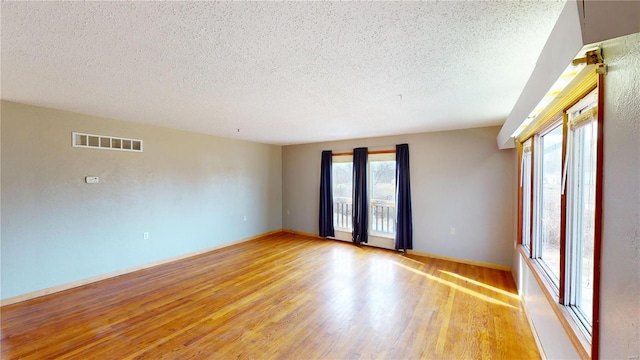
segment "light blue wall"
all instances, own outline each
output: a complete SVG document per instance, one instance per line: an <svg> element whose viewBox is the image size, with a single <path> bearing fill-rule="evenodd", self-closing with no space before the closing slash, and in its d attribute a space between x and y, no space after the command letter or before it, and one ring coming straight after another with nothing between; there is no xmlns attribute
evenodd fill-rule
<svg viewBox="0 0 640 360"><path fill-rule="evenodd" d="M220 245L281 228L281 147L227 139L123 121L95 117L2 101L1 140L2 167L1 192L1 295L3 299ZM70 145L72 131L136 138L144 141L144 153L75 148ZM100 184L84 184L84 176L100 176ZM143 232L149 232L151 238L143 240Z"/></svg>

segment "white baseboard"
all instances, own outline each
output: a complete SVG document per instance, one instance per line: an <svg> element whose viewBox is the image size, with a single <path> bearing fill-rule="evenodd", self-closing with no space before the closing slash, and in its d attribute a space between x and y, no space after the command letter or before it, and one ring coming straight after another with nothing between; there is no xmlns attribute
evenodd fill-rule
<svg viewBox="0 0 640 360"><path fill-rule="evenodd" d="M230 246L245 242L262 238L274 234L282 232L282 229L279 229L247 238L193 252L172 257L148 263L133 267L83 279L76 281L59 285L8 298L0 300L0 307L13 304L20 302L55 293L78 287L99 281L160 265L181 260Z"/></svg>

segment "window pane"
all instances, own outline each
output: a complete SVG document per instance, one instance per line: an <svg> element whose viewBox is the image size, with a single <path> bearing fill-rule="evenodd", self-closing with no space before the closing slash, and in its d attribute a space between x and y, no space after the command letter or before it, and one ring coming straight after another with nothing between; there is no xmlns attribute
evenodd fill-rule
<svg viewBox="0 0 640 360"><path fill-rule="evenodd" d="M546 269L548 274L558 286L558 280L560 276L560 228L561 208L560 204L561 196L562 162L562 143L563 135L561 126L559 126L542 137L540 143L542 152L541 175L541 203L542 207L540 211L541 218L540 229L538 236L540 237L540 249L539 256Z"/></svg>
<svg viewBox="0 0 640 360"><path fill-rule="evenodd" d="M395 161L370 161L369 165L370 167L370 226L372 232L391 234L395 234Z"/></svg>
<svg viewBox="0 0 640 360"><path fill-rule="evenodd" d="M594 240L595 206L596 158L597 122L592 122L579 128L573 132L572 161L571 186L569 191L571 211L569 220L570 224L568 241L571 245L572 255L570 265L572 276L573 291L570 302L578 308L590 326L592 322L593 283L594 267Z"/></svg>
<svg viewBox="0 0 640 360"><path fill-rule="evenodd" d="M333 214L334 220L334 228L352 230L352 182L353 162L334 162L332 165L333 204L334 208Z"/></svg>
<svg viewBox="0 0 640 360"><path fill-rule="evenodd" d="M531 168L531 141L530 139L524 144L525 150L522 155L522 167L521 171L522 175L522 204L523 208L522 217L522 243L525 248L529 249L531 245L531 180L532 173Z"/></svg>

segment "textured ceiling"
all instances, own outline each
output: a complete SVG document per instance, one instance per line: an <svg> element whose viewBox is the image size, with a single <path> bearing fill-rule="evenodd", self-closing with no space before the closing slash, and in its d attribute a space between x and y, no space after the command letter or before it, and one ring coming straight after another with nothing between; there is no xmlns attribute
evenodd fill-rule
<svg viewBox="0 0 640 360"><path fill-rule="evenodd" d="M223 136L275 144L289 144L484 126L502 124L518 98L563 7L565 1L441 2L2 2L1 97L6 100Z"/></svg>

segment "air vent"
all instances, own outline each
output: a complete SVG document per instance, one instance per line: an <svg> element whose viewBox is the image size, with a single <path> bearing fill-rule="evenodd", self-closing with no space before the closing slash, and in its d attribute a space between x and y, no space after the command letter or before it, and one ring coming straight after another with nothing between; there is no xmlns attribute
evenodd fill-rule
<svg viewBox="0 0 640 360"><path fill-rule="evenodd" d="M143 150L143 140L108 136L73 132L72 135L72 147L90 148L125 151L142 152Z"/></svg>

